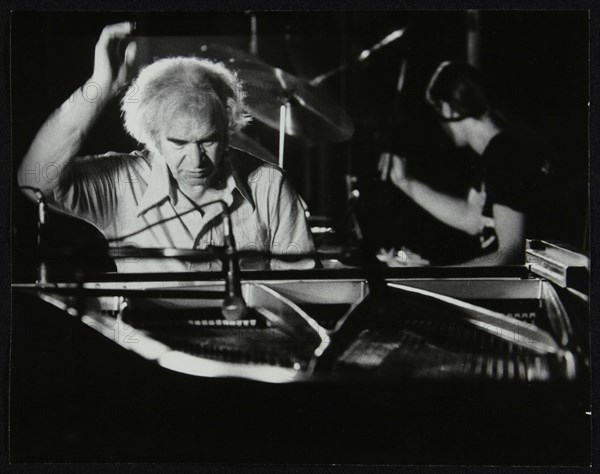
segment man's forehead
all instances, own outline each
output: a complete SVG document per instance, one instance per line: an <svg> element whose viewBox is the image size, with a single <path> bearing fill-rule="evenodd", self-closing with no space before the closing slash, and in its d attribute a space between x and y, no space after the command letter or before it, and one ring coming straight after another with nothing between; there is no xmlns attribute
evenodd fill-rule
<svg viewBox="0 0 600 474"><path fill-rule="evenodd" d="M190 110L185 108L171 115L171 119L166 121L162 127L165 137L181 138L198 138L212 134L220 129L220 122L218 112L212 107L207 105L201 109Z"/></svg>

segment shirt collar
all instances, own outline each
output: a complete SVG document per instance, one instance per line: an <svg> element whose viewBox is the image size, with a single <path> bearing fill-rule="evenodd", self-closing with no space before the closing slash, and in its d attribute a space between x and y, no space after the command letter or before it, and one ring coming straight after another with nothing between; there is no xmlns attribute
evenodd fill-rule
<svg viewBox="0 0 600 474"><path fill-rule="evenodd" d="M170 182L171 178L166 162L162 156L156 153L151 153L149 157L152 169L149 178L148 185L136 209L138 217L160 203L169 198L172 200L176 200L175 191Z"/></svg>
<svg viewBox="0 0 600 474"><path fill-rule="evenodd" d="M237 150L230 148L229 151L227 161L229 166L230 172L227 183L227 187L232 193L234 189L237 189L244 199L249 202L254 210L256 206L251 194L248 183L248 178L238 165L235 154Z"/></svg>
<svg viewBox="0 0 600 474"><path fill-rule="evenodd" d="M150 159L152 170L149 179L148 185L137 207L136 212L138 217L169 198L175 204L177 199L175 186L172 182L171 175L165 160L159 153L152 153ZM236 165L236 160L231 159L229 152L225 157L225 168L227 177L224 200L230 207L233 202L233 194L235 190L255 208L255 203L251 195L247 181L247 177L242 176Z"/></svg>

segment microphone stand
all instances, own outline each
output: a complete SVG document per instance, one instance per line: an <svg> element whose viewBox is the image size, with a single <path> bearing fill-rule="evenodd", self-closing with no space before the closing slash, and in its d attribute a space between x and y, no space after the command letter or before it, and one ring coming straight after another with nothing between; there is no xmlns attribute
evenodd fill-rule
<svg viewBox="0 0 600 474"><path fill-rule="evenodd" d="M244 317L247 311L247 306L241 292L240 269L237 254L230 211L226 203L221 200L215 200L199 205L190 200L196 211L211 204L220 204L223 210L224 220L224 236L226 251L223 260L223 269L226 273L225 280L225 296L222 308L222 314L227 319L240 319ZM20 186L21 189L33 191L38 203L38 229L37 242L39 255L38 276L37 284L43 285L48 283L47 266L44 260L42 246L46 244L44 236L47 214L47 204L43 193L37 188L29 186ZM110 239L110 242L119 242L128 236ZM81 283L79 275L76 279Z"/></svg>
<svg viewBox="0 0 600 474"><path fill-rule="evenodd" d="M229 209L226 203L222 200L216 200L207 202L200 205L189 198L187 198L192 205L198 210L212 204L218 204L222 207L224 219L224 238L226 250L225 255L222 261L225 274L225 296L222 307L222 315L229 320L238 320L243 318L247 312L247 305L242 295L241 286L239 261L237 256L236 245L233 233L233 226Z"/></svg>
<svg viewBox="0 0 600 474"><path fill-rule="evenodd" d="M229 210L225 202L218 201L222 205L224 213L224 220L226 256L223 260L223 265L226 272L225 283L225 297L223 302L222 311L223 316L229 320L238 320L244 317L247 312L247 305L242 295L239 262L236 252L236 246L233 231L233 227Z"/></svg>
<svg viewBox="0 0 600 474"><path fill-rule="evenodd" d="M238 320L243 318L247 312L247 306L242 294L241 287L239 261L237 256L236 245L233 233L233 226L229 209L226 203L222 200L216 200L207 202L200 205L194 202L193 200L186 196L190 203L198 210L212 204L218 204L222 207L224 219L224 238L226 249L225 256L222 261L225 274L225 296L222 307L222 315L229 320Z"/></svg>
<svg viewBox="0 0 600 474"><path fill-rule="evenodd" d="M38 268L38 283L42 285L46 284L48 281L47 266L42 253L45 239L44 235L46 231L46 212L47 208L45 199L42 193L38 191L35 196L38 198L38 228L37 243L40 254Z"/></svg>
<svg viewBox="0 0 600 474"><path fill-rule="evenodd" d="M40 285L44 285L48 283L48 270L46 262L44 259L44 249L45 241L47 210L47 205L45 197L40 189L32 186L19 186L20 189L32 191L37 201L38 206L37 225L37 233L36 240L38 255L37 278L36 284Z"/></svg>

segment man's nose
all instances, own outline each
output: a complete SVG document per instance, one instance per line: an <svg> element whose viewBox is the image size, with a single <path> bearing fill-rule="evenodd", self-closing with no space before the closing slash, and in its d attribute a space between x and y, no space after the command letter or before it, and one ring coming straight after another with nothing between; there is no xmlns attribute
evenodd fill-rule
<svg viewBox="0 0 600 474"><path fill-rule="evenodd" d="M204 159L205 159L206 153L204 149L202 144L198 143L199 144L192 143L189 147L187 155L191 163L194 167L199 167Z"/></svg>

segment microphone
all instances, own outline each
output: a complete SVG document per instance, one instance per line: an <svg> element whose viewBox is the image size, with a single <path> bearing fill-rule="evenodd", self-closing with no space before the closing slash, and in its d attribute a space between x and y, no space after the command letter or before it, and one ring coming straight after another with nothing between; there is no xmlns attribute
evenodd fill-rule
<svg viewBox="0 0 600 474"><path fill-rule="evenodd" d="M243 318L247 312L247 306L242 294L241 288L239 262L236 255L236 246L232 230L233 228L230 214L227 205L221 201L224 212L224 222L226 253L227 257L223 262L226 267L225 288L225 296L222 306L222 315L229 320L238 320Z"/></svg>
<svg viewBox="0 0 600 474"><path fill-rule="evenodd" d="M233 228L231 217L227 204L221 200L215 200L198 205L192 199L188 199L194 208L185 212L186 213L214 204L220 204L223 210L224 222L224 238L226 250L226 257L223 261L223 269L226 273L225 282L225 296L222 307L222 315L229 320L238 320L243 318L247 312L247 306L241 292L240 273L239 264L236 252L236 246L232 230ZM181 213L145 227L132 233L109 240L109 242L118 242L137 234L151 227L179 217L185 214Z"/></svg>

